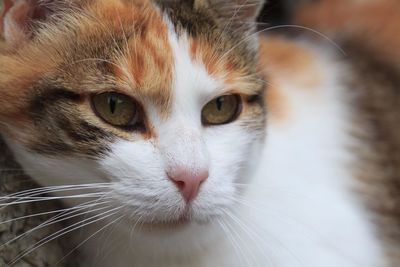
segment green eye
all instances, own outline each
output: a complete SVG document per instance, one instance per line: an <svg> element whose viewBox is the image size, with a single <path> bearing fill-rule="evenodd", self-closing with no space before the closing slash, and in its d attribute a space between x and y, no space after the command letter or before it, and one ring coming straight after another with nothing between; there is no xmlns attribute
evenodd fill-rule
<svg viewBox="0 0 400 267"><path fill-rule="evenodd" d="M121 127L130 127L134 126L140 122L140 111L137 104L129 97L125 95L117 93L101 93L103 94L94 95L92 98L92 105L95 112L99 117L108 123L114 126Z"/></svg>
<svg viewBox="0 0 400 267"><path fill-rule="evenodd" d="M208 125L217 125L226 124L231 122L235 120L239 115L241 111L241 100L240 96L236 95L226 95L215 98L211 101L205 105L202 111L202 120L203 124Z"/></svg>

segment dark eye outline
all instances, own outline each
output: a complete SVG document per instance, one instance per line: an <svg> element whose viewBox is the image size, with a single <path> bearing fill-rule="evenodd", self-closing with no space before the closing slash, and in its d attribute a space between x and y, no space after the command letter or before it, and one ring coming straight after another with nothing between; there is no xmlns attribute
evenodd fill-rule
<svg viewBox="0 0 400 267"><path fill-rule="evenodd" d="M243 102L242 97L238 94L226 94L216 97L208 102L203 106L201 114L201 120L203 125L206 126L216 126L225 125L233 122L237 120L241 114L243 110ZM222 123L211 123L206 120L205 119L203 113L204 108L210 103L222 97L226 97L228 96L232 96L236 98L237 102L238 106L237 104L236 110L233 116L228 120Z"/></svg>
<svg viewBox="0 0 400 267"><path fill-rule="evenodd" d="M90 104L93 111L96 116L105 123L114 127L128 131L145 131L144 114L142 106L133 98L127 95L120 93L112 91L106 91L108 92L103 92L95 94L90 95ZM125 98L130 99L130 100L134 105L136 109L136 115L132 117L132 122L136 120L136 122L131 124L132 123L130 123L126 125L120 125L114 124L104 118L98 110L94 102L94 98L100 95L111 95L122 96Z"/></svg>

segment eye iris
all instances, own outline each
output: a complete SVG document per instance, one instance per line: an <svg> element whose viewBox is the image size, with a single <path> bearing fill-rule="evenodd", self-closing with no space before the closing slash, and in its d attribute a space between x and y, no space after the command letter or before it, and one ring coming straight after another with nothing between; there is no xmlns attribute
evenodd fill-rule
<svg viewBox="0 0 400 267"><path fill-rule="evenodd" d="M203 108L202 113L202 118L203 124L210 125L217 125L229 123L236 119L240 112L241 103L239 95L224 95L226 96L221 96L211 101Z"/></svg>
<svg viewBox="0 0 400 267"><path fill-rule="evenodd" d="M92 106L98 116L105 121L110 124L114 126L124 127L128 127L133 126L139 123L140 115L138 111L136 103L129 97L125 95L116 93L104 93L97 95L93 96L92 101Z"/></svg>

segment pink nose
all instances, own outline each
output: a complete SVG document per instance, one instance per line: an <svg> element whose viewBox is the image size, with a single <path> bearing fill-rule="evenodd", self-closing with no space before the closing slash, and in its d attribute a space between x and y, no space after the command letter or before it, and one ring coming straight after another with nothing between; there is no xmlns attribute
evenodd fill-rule
<svg viewBox="0 0 400 267"><path fill-rule="evenodd" d="M186 202L189 203L196 197L199 191L200 185L207 179L209 175L208 170L201 170L195 173L192 172L186 168L177 168L172 171L168 173L168 177L174 182L180 191Z"/></svg>

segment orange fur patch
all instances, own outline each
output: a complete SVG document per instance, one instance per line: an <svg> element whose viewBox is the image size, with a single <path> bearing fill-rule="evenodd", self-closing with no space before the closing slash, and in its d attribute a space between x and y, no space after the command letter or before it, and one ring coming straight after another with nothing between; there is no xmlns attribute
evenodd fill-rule
<svg viewBox="0 0 400 267"><path fill-rule="evenodd" d="M190 45L190 54L193 61L201 62L205 67L208 73L212 75L221 76L225 76L226 73L233 71L233 64L231 56L227 56L221 55L216 51L215 47L206 40L199 38L195 39L191 38L189 41Z"/></svg>
<svg viewBox="0 0 400 267"><path fill-rule="evenodd" d="M0 56L0 63L8 67L0 72L1 87L0 110L0 115L5 114L9 115L15 113L19 113L26 105L27 94L29 93L29 89L32 83L38 79L46 72L51 70L54 66L52 61L47 58L42 57L31 61L28 58L26 62L17 60L9 56ZM30 50L32 54L36 53L35 49ZM26 64L28 61L29 65Z"/></svg>
<svg viewBox="0 0 400 267"><path fill-rule="evenodd" d="M321 84L322 78L322 74L316 65L315 59L312 53L306 49L292 42L276 37L271 38L260 37L260 47L259 51L260 57L259 62L261 70L264 74L268 83L266 97L267 106L272 119L278 122L286 122L290 117L291 109L289 101L281 89L283 85L281 85L282 81L291 83L299 88L308 88L312 89Z"/></svg>
<svg viewBox="0 0 400 267"><path fill-rule="evenodd" d="M254 87L254 79L258 77L249 76L246 72L247 70L241 66L233 52L229 50L222 53L218 51L216 46L207 40L200 38L195 39L191 38L189 40L189 52L193 61L204 65L209 74L219 80L223 81L226 86L226 91L239 93L249 95L255 94Z"/></svg>
<svg viewBox="0 0 400 267"><path fill-rule="evenodd" d="M280 87L278 87L277 83L272 82L272 84L271 85L267 87L266 98L267 107L269 115L269 118L273 120L273 122L284 123L282 122L287 122L290 118L291 109L290 104L288 100L284 94L280 89Z"/></svg>
<svg viewBox="0 0 400 267"><path fill-rule="evenodd" d="M268 76L273 76L279 79L285 80L289 79L295 84L302 88L315 88L322 83L322 74L319 70L313 54L308 50L292 42L279 38L268 38L260 37L260 64Z"/></svg>
<svg viewBox="0 0 400 267"><path fill-rule="evenodd" d="M127 27L124 25L135 25L135 30L126 40L127 47L115 61L118 62L119 67L114 66L114 72L118 79L122 80L132 88L125 93L130 94L139 99L152 99L163 115L167 114L171 95L173 60L172 52L168 40L168 29L162 17L150 3L144 2L127 6L118 1L119 5L108 2L97 7L99 15L102 14L111 19L115 27Z"/></svg>

